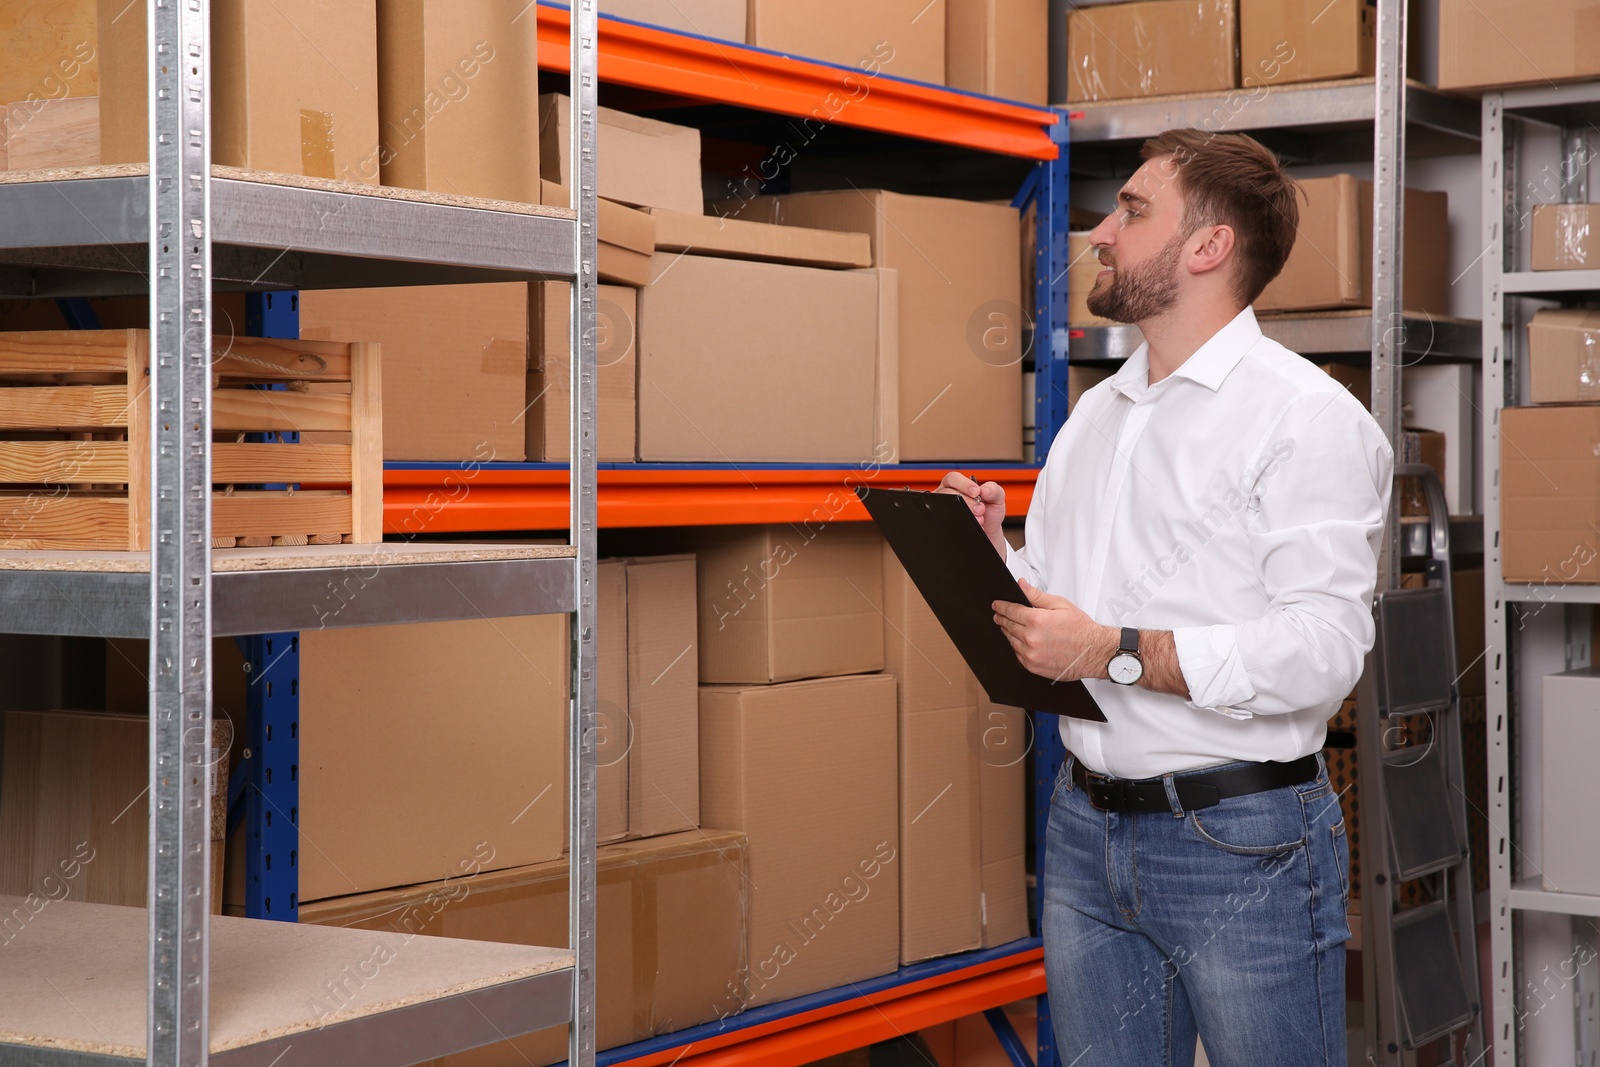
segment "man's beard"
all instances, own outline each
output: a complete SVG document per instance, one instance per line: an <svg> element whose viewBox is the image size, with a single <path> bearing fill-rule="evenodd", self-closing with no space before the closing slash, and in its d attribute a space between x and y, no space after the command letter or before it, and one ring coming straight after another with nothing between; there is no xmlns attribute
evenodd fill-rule
<svg viewBox="0 0 1600 1067"><path fill-rule="evenodd" d="M1087 307L1090 312L1100 317L1123 323L1135 323L1155 317L1171 309L1177 302L1179 290L1176 274L1185 238L1175 237L1152 258L1141 264L1129 267L1116 266L1111 283L1103 290L1097 288L1087 297Z"/></svg>

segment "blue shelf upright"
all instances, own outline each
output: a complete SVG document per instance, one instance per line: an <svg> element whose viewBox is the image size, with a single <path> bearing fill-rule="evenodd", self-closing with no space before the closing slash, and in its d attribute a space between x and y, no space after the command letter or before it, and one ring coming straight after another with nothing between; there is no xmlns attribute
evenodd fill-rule
<svg viewBox="0 0 1600 1067"><path fill-rule="evenodd" d="M1060 121L1049 130L1052 141L1058 146L1058 156L1035 166L1014 198L1012 205L1025 212L1031 204L1035 209L1036 232L1034 264L1034 318L1032 350L1035 369L1035 457L1040 466L1067 417L1068 334L1066 281L1070 259L1068 248L1069 214L1069 127L1066 111L1058 111Z"/></svg>

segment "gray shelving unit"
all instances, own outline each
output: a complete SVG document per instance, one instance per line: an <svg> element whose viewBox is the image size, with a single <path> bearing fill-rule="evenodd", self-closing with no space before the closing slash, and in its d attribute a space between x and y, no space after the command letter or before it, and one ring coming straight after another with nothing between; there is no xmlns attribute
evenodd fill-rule
<svg viewBox="0 0 1600 1067"><path fill-rule="evenodd" d="M1600 917L1600 896L1548 891L1527 840L1538 834L1536 801L1529 797L1520 760L1540 746L1529 693L1519 688L1537 681L1517 674L1533 663L1533 673L1589 666L1592 656L1588 628L1593 605L1600 604L1600 585L1505 582L1501 562L1500 411L1525 397L1528 318L1535 307L1600 299L1600 270L1534 271L1529 270L1529 214L1535 198L1580 202L1594 199L1585 177L1592 154L1584 136L1600 118L1600 82L1487 92L1482 99L1484 268L1483 272L1484 478L1489 813L1490 919L1493 1043L1496 1067L1538 1062L1595 1063L1600 1056L1600 1023L1594 1007L1600 972L1594 953L1593 923L1586 938L1574 923L1569 945L1547 960L1528 946L1523 927L1529 912L1572 917ZM1535 618L1554 605L1554 626ZM1556 1047L1569 1029L1576 1047ZM1562 977L1546 987L1552 962Z"/></svg>
<svg viewBox="0 0 1600 1067"><path fill-rule="evenodd" d="M594 0L573 2L571 80L575 212L212 168L210 157L209 5L206 0L149 3L150 164L0 178L0 295L43 297L149 292L151 307L151 552L14 553L0 560L0 631L151 637L149 908L140 910L53 901L9 936L0 993L0 1063L201 1065L406 1064L569 1022L571 1063L585 1067L594 1061L595 697L594 687L596 182L596 17ZM556 612L572 614L570 951L410 937L382 978L330 1020L305 1010L320 983L369 951L375 934L211 916L210 805L211 638L218 635ZM211 299L214 289L270 290L543 278L572 279L572 487L568 546L336 546L252 555L248 550L211 551ZM330 581L349 568L363 572L364 590L330 619L316 610ZM73 1011L48 1011L55 995Z"/></svg>

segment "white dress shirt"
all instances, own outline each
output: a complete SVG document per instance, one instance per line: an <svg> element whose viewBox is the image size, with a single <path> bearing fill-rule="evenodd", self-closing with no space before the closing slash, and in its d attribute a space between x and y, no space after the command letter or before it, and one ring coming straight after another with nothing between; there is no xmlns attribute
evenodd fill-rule
<svg viewBox="0 0 1600 1067"><path fill-rule="evenodd" d="M1327 721L1357 682L1375 635L1371 610L1383 526L1392 486L1393 452L1377 424L1355 398L1321 369L1262 335L1252 310L1247 307L1167 378L1150 386L1147 346L1141 346L1113 377L1084 393L1055 440L1038 479L1026 521L1024 548L1006 554L1012 575L1070 600L1102 624L1171 631L1191 699L1091 678L1085 683L1108 720L1104 724L1062 717L1061 732L1068 749L1093 771L1128 778L1152 777L1235 760L1290 761L1322 748Z"/></svg>

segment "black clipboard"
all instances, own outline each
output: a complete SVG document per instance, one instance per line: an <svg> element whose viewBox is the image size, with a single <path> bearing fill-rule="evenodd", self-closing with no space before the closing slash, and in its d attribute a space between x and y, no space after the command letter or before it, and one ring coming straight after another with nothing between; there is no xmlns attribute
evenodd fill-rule
<svg viewBox="0 0 1600 1067"><path fill-rule="evenodd" d="M962 498L954 494L857 486L856 493L919 590L992 701L999 704L1101 722L1106 718L1080 680L1055 682L1023 667L994 619L993 602L1001 600L1025 605L1029 602Z"/></svg>

